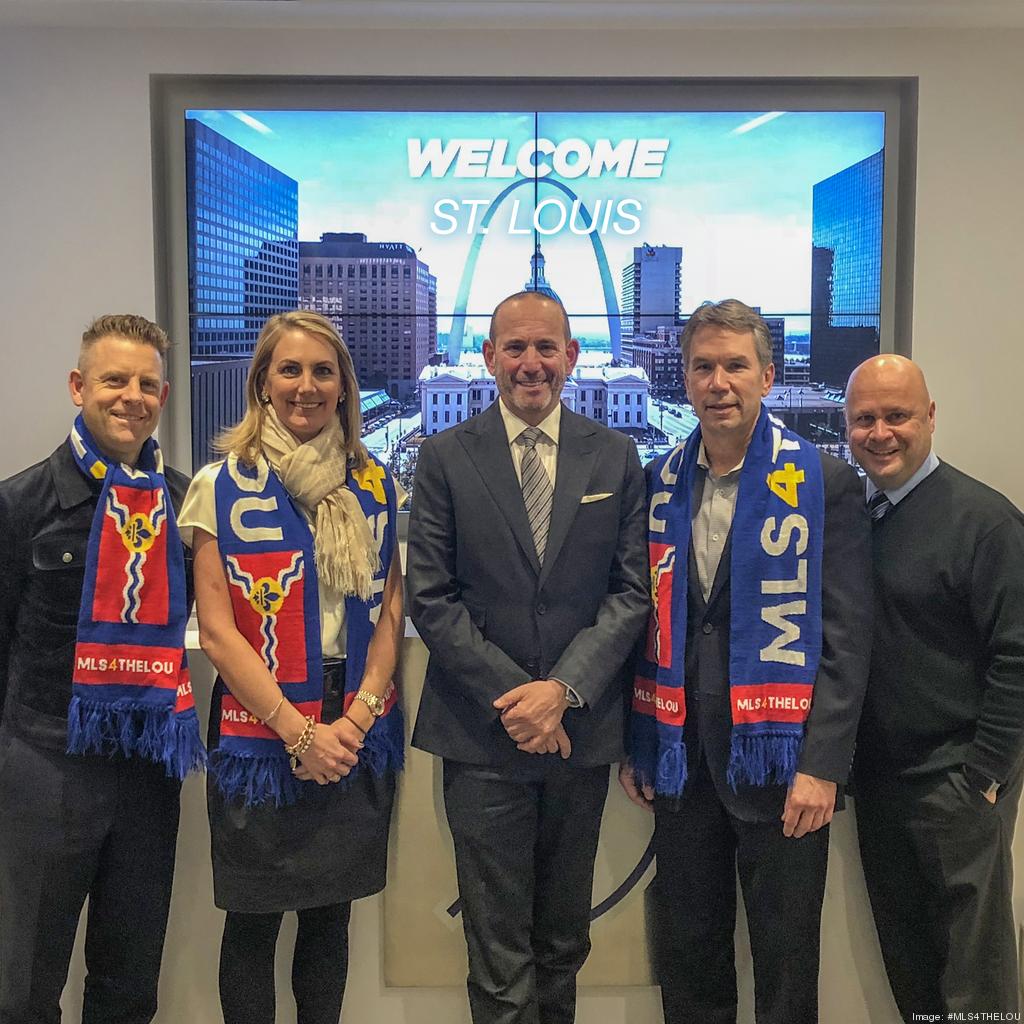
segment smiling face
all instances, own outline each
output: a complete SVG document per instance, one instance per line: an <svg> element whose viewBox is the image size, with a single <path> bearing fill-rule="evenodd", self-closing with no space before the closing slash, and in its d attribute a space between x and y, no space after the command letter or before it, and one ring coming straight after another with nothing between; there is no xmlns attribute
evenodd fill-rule
<svg viewBox="0 0 1024 1024"><path fill-rule="evenodd" d="M578 341L566 338L564 315L559 305L540 296L531 295L509 300L500 306L493 322L492 337L484 343L483 354L488 370L494 375L501 398L507 408L526 423L535 427L553 411L559 400L566 379L575 367L579 351Z"/></svg>
<svg viewBox="0 0 1024 1024"><path fill-rule="evenodd" d="M856 460L879 489L893 491L907 483L929 456L935 421L935 403L930 399L923 375L917 365L901 356L882 356L867 361L854 371L847 388L846 414L848 438Z"/></svg>
<svg viewBox="0 0 1024 1024"><path fill-rule="evenodd" d="M301 442L309 441L318 434L336 413L343 391L337 354L328 342L300 329L291 329L282 334L273 349L264 387L272 405L283 425Z"/></svg>
<svg viewBox="0 0 1024 1024"><path fill-rule="evenodd" d="M753 332L738 333L713 325L698 328L690 341L688 361L685 374L687 394L700 421L702 434L709 444L720 443L732 447L745 446L751 436L760 413L761 399L769 393L774 379L774 366L770 363L763 368L758 358Z"/></svg>
<svg viewBox="0 0 1024 1024"><path fill-rule="evenodd" d="M73 403L81 409L86 426L102 452L109 458L134 466L137 462L143 444L155 430L168 395L169 385L165 379L162 356L152 345L115 335L105 335L85 348L76 368L69 374L69 389Z"/></svg>

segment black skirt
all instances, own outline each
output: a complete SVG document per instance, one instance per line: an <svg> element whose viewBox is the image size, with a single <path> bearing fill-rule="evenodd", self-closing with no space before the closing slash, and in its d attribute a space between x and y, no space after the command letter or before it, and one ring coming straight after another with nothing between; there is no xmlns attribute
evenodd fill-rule
<svg viewBox="0 0 1024 1024"><path fill-rule="evenodd" d="M215 904L221 909L239 912L264 913L304 909L357 899L381 891L385 885L388 836L395 789L394 772L380 777L359 766L340 783L322 786L311 782L304 783L302 796L292 805L277 807L272 803L247 808L238 800L226 801L212 775L207 778L208 810L211 832ZM329 723L343 714L344 663L325 664L322 720ZM225 687L219 677L214 688L209 727L209 747L213 750L219 738L220 706Z"/></svg>

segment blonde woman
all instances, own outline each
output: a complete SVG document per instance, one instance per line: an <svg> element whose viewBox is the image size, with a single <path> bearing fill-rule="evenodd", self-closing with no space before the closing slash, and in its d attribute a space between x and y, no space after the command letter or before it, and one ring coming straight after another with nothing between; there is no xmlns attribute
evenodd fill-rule
<svg viewBox="0 0 1024 1024"><path fill-rule="evenodd" d="M210 769L208 788L216 904L227 911L221 950L220 991L225 1024L274 1024L274 954L283 911L298 911L298 933L291 976L299 1024L337 1024L345 988L350 901L383 888L395 772L401 767L403 731L392 682L404 620L395 517L401 489L361 443L358 387L349 353L331 322L315 313L300 311L271 316L260 334L247 381L247 414L218 443L226 457L196 474L179 518L185 536L192 528L200 644L218 672L209 729Z"/></svg>

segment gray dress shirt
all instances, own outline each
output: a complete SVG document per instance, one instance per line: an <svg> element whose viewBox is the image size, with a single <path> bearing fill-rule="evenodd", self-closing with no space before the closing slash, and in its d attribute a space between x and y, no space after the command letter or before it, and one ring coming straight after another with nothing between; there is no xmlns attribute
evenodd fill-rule
<svg viewBox="0 0 1024 1024"><path fill-rule="evenodd" d="M743 464L743 458L731 471L716 477L710 468L703 443L699 447L697 466L705 470L705 480L700 504L692 521L691 535L699 582L705 601L709 598L734 515L740 474Z"/></svg>

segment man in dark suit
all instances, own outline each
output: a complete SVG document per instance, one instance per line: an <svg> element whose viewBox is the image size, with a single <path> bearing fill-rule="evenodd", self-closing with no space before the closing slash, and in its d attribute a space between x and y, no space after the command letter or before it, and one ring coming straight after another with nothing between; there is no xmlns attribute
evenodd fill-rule
<svg viewBox="0 0 1024 1024"><path fill-rule="evenodd" d="M943 1019L974 1014L1015 1019L1020 996L1013 900L1012 838L1024 776L1024 515L1002 495L938 459L931 447L936 412L920 367L902 356L886 355L867 360L852 373L847 390L846 413L851 450L869 477L876 615L870 675L855 764L857 826L865 877L887 974L903 1019Z"/></svg>
<svg viewBox="0 0 1024 1024"><path fill-rule="evenodd" d="M0 1016L0 1024L30 1024L57 1021L80 915L88 895L85 956L87 970L82 1020L88 1023L148 1024L156 1013L158 979L170 899L178 823L180 781L134 746L134 756L119 748L108 728L101 752L67 754L78 623L86 577L87 550L105 477L98 460L86 475L73 449L82 442L76 430L47 458L0 484ZM136 467L169 395L163 361L169 342L161 327L138 315L112 315L98 318L84 333L77 367L70 372L69 389L98 458L109 466ZM183 629L192 594L188 572L182 594L169 587L166 605ZM173 507L180 507L189 479L169 467L163 475ZM142 586L158 586L160 543L152 542ZM128 626L142 645L160 623L154 616ZM126 721L121 743L131 740L133 723Z"/></svg>
<svg viewBox="0 0 1024 1024"><path fill-rule="evenodd" d="M560 302L531 291L505 299L495 310L483 355L501 396L486 412L423 442L418 462L408 546L410 614L431 654L412 744L443 757L445 807L453 836L469 963L468 992L474 1024L570 1024L575 1014L576 974L588 955L593 868L610 764L623 755L624 664L646 619L648 604L644 534L645 508L642 471L633 441L562 407L559 396L579 353Z"/></svg>
<svg viewBox="0 0 1024 1024"><path fill-rule="evenodd" d="M774 782L783 770L757 784L735 780L734 724L743 721L731 694L730 647L743 638L731 637L734 590L755 594L794 592L797 580L782 580L770 591L767 581L736 580L734 520L764 485L764 477L739 485L756 426L762 423L762 401L774 381L770 332L758 313L735 299L697 307L682 336L687 393L701 424L690 511L686 600L684 762L689 774L679 796L664 796L626 761L619 778L631 799L655 811L657 972L667 1024L734 1024L737 1010L734 943L737 867L747 915L753 959L757 1019L762 1024L810 1024L816 1020L820 921L828 853L828 826L849 769L866 679L870 636L869 529L858 478L851 466L820 454L825 496L820 575L821 650L810 704L789 785ZM790 636L795 636L804 612L796 611ZM797 450L797 438L781 441Z"/></svg>

